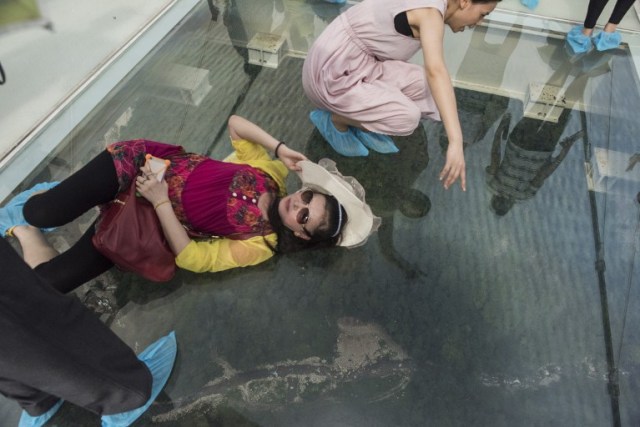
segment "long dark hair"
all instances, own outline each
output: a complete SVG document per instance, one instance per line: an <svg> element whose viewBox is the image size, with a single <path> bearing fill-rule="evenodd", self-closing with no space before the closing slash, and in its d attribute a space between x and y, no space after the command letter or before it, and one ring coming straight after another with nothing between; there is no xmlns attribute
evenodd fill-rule
<svg viewBox="0 0 640 427"><path fill-rule="evenodd" d="M347 214L344 208L340 205L335 197L325 194L316 192L316 194L323 194L326 200L325 208L326 226L316 230L309 240L296 237L293 231L284 225L278 210L281 198L276 198L268 209L268 213L269 221L273 230L277 235L277 245L275 248L269 245L274 252L284 254L303 250L324 248L336 246L340 240L342 231L348 220ZM342 219L338 225L341 210L342 215ZM336 232L340 225L340 229L338 233Z"/></svg>

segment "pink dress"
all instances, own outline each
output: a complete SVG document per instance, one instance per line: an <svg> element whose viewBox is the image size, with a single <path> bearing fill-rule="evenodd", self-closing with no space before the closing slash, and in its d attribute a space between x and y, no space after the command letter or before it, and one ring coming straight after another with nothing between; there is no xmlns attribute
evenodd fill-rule
<svg viewBox="0 0 640 427"><path fill-rule="evenodd" d="M395 30L394 17L404 11L420 8L434 8L439 10L444 18L447 0L364 0L337 17L323 32L313 44L303 66L303 88L309 99L320 108L360 122L368 130L390 135L408 135L414 131L422 118L441 119L427 82L424 67L406 62L421 49L420 40L400 34Z"/></svg>
<svg viewBox="0 0 640 427"><path fill-rule="evenodd" d="M171 163L164 176L169 188L169 198L175 213L181 223L192 231L217 236L235 236L242 239L272 233L271 225L264 219L256 202L262 193L268 192L276 196L279 190L277 185L268 174L248 165L218 161L198 154L188 153L181 147L142 139L114 143L107 147L113 158L119 183L119 191L127 190L139 172L139 168L144 164L146 153L165 159L169 159Z"/></svg>

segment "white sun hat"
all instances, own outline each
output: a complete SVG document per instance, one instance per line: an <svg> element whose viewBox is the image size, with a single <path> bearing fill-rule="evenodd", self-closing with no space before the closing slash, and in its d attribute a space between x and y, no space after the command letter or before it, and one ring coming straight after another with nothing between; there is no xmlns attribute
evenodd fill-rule
<svg viewBox="0 0 640 427"><path fill-rule="evenodd" d="M365 201L365 192L362 186L354 177L344 176L337 170L335 162L329 159L321 159L317 164L310 161L301 161L296 164L302 169L298 174L304 186L335 197L346 212L348 217L347 223L343 226L340 240L338 245L351 248L362 245L366 242L369 236L378 229L381 223L381 219L373 214L369 206Z"/></svg>

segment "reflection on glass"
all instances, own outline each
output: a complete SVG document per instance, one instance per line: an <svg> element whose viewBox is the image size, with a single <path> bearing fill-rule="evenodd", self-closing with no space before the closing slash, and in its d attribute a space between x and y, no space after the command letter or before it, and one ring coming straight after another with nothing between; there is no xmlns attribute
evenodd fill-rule
<svg viewBox="0 0 640 427"><path fill-rule="evenodd" d="M541 49L541 56L549 50L553 49L548 63L557 68L543 87L561 88L550 109L545 113L549 116L530 115L522 117L509 133L511 114L504 115L494 137L490 163L486 168L488 185L493 194L491 201L491 209L499 216L505 215L515 203L533 198L546 180L558 167L565 158L575 141L583 136L582 129L560 140L573 110L568 106L566 94L570 93L576 102L582 102L587 79L610 71L609 58L598 53L581 57L568 56L564 49L546 45ZM563 108L556 122L550 118L554 108ZM572 74L574 79L564 88L565 84ZM502 140L507 140L502 151ZM558 155L553 154L559 149Z"/></svg>
<svg viewBox="0 0 640 427"><path fill-rule="evenodd" d="M506 214L516 202L522 201L533 198L544 182L556 169L565 158L574 142L582 136L583 132L579 131L570 136L563 139L558 143L557 138L563 131L569 116L569 110L564 110L560 123L541 122L536 119L522 118L510 134L508 132L511 116L507 113L502 120L495 135L491 153L491 164L485 169L488 175L487 184L494 194L491 200L491 207L496 214L501 216ZM503 155L501 159L501 141L508 136ZM560 153L553 156L557 144L561 147Z"/></svg>
<svg viewBox="0 0 640 427"><path fill-rule="evenodd" d="M474 28L466 53L455 76L456 81L463 85L482 83L483 87L501 88L507 66L515 49L519 43L522 33L514 28L508 31L483 26ZM465 149L470 145L482 140L491 126L504 114L508 107L509 98L495 94L463 89L456 87L455 92L459 118L463 135L463 145ZM437 122L438 130L440 134L439 142L444 154L448 146L448 139L441 122Z"/></svg>

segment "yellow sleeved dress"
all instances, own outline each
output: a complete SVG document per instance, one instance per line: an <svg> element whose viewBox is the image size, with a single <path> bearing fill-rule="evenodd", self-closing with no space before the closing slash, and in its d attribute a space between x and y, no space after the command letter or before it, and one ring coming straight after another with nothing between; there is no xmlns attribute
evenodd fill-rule
<svg viewBox="0 0 640 427"><path fill-rule="evenodd" d="M193 240L176 256L176 263L178 267L195 272L215 272L238 267L244 267L258 264L271 258L274 254L269 245L273 247L277 246L277 238L275 233L270 230L269 234L252 236L245 239L227 238L216 238L200 240ZM223 162L247 165L267 175L275 184L277 197L286 195L285 179L288 174L288 169L281 161L272 159L265 149L260 145L244 140L234 140L232 144L234 151ZM241 191L231 191L234 196Z"/></svg>

